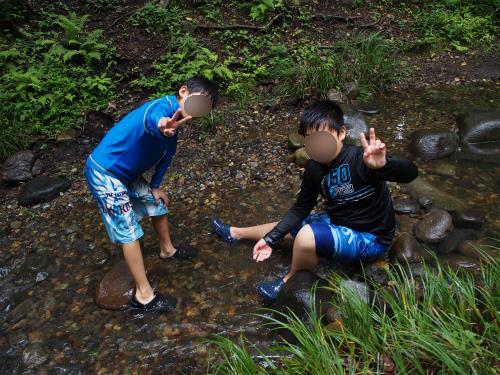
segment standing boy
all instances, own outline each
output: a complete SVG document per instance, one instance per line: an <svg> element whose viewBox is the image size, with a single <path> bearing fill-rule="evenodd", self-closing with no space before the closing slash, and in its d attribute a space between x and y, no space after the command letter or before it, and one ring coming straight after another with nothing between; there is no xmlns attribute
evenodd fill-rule
<svg viewBox="0 0 500 375"><path fill-rule="evenodd" d="M287 275L274 281L258 284L258 290L265 300L273 301L288 280L299 270L313 270L321 257L329 257L341 262L370 261L383 257L393 239L395 228L395 216L389 190L385 181L408 183L418 176L417 167L410 160L399 160L386 155L386 145L376 138L374 128L370 129L369 144L361 133L362 147L342 144L346 134L342 111L338 105L328 99L315 102L304 110L298 132L306 137L306 149L309 142L311 147L308 153L314 160L309 160L304 171L301 189L295 204L284 216L279 223L271 223L245 228L232 227L215 218L212 223L215 232L228 242L243 239L258 241L253 249L253 259L259 262L268 258L283 238L294 239L292 266ZM320 194L324 200L326 210L310 215ZM311 144L311 138L318 139Z"/></svg>
<svg viewBox="0 0 500 375"><path fill-rule="evenodd" d="M186 112L184 105L187 99L195 95L203 95L209 98L213 108L218 100L217 89L211 81L201 77L188 79L179 89L177 95L165 96L158 99L149 101L127 115L112 128L93 151L87 160L85 168L85 175L92 194L97 204L109 237L113 242L121 245L126 262L135 281L135 290L131 300L131 308L145 311L166 312L176 307L176 299L172 296L165 296L153 290L146 276L139 240L144 233L139 223L142 217L149 216L160 241L160 257L164 259L188 259L196 256L196 251L189 247L174 247L171 241L167 219L169 197L160 187L163 177L176 152L177 138L177 129L192 119ZM141 174L153 167L155 171L149 183L144 180Z"/></svg>

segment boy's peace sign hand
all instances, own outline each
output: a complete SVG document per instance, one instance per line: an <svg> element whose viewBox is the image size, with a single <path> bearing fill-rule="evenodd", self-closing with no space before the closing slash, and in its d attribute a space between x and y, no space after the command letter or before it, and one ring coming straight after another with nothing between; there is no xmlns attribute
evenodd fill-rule
<svg viewBox="0 0 500 375"><path fill-rule="evenodd" d="M178 121L178 119L182 112L182 110L178 109L171 118L167 117L162 117L158 123L158 127L161 133L168 137L174 136L177 129L184 124L192 119L192 116L188 116Z"/></svg>
<svg viewBox="0 0 500 375"><path fill-rule="evenodd" d="M369 137L370 135L370 141L369 145L366 139L364 133L360 134L361 143L364 149L363 159L366 166L371 169L378 169L384 167L386 163L386 149L385 144L378 139L376 139L375 132L374 128L370 128Z"/></svg>

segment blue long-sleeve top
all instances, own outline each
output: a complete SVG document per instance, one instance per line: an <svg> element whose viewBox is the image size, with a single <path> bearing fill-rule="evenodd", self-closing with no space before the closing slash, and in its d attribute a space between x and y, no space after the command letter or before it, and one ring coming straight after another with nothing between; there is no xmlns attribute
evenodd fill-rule
<svg viewBox="0 0 500 375"><path fill-rule="evenodd" d="M179 107L176 96L166 96L148 102L131 112L111 128L91 154L89 160L101 169L116 177L125 183L130 183L136 180L139 176L150 168L156 167L150 182L150 188L158 188L176 152L177 142L177 131L173 137L165 137L158 128L158 122L163 117L172 117Z"/></svg>

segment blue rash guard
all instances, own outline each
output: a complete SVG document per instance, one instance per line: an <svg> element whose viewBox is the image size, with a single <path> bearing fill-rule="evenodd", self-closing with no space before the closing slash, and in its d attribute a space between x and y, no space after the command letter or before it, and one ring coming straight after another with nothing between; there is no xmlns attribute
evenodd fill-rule
<svg viewBox="0 0 500 375"><path fill-rule="evenodd" d="M172 159L176 152L177 140L177 131L173 137L165 137L158 128L158 122L163 117L172 117L179 107L178 101L175 96L166 96L148 102L128 114L109 131L90 155L89 161L105 172L109 173L123 182L129 184L135 181L146 171L154 166L155 170L150 183L150 188L159 188L164 175L170 164Z"/></svg>

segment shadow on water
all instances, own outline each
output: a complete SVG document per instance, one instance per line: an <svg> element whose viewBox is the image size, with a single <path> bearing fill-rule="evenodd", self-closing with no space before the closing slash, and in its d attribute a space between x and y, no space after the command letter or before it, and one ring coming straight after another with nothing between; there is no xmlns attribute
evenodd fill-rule
<svg viewBox="0 0 500 375"><path fill-rule="evenodd" d="M265 170L272 162L281 179L290 180L300 172L286 164L286 134L296 128L296 121L281 120L277 118L253 134L242 126L245 137L239 138L236 131L226 139L218 139L220 156L196 151L199 173L193 176L194 188L205 191L198 197L189 198L193 190L175 191L175 182L168 186L175 193L170 215L175 243L188 243L200 249L199 257L187 263L165 262L162 274L153 278L156 289L178 296L178 307L173 313L163 316L135 316L127 312L108 311L97 308L94 303L95 287L106 271L122 259L119 250L108 242L96 210L82 182L76 188L83 199L71 207L54 205L30 210L24 228L16 237L7 235L0 239L2 262L0 266L0 373L19 373L27 369L46 369L55 373L122 372L143 369L178 372L202 372L207 362L207 347L203 340L213 334L235 337L243 334L262 347L269 345L271 338L253 314L263 306L254 289L258 281L284 274L291 258L290 250L277 251L268 262L257 264L251 260L251 242L230 246L211 235L208 224L215 215L234 223L248 225L277 220L292 202L291 182L276 182L254 170ZM409 133L418 128L456 129L454 114L469 107L500 108L498 93L494 87L467 87L440 90L432 89L387 96L378 101L382 113L367 119L392 151L405 156ZM422 174L448 193L455 195L486 215L489 234L496 234L500 225L498 213L499 164L446 160L418 164ZM146 257L156 257L158 246L149 222L144 221L145 233L142 244ZM249 163L250 182L242 187L235 182L239 177L230 171L245 170L240 163ZM181 171L183 163L191 162L193 153L180 153L173 169ZM234 145L244 151L232 156L233 166L221 161ZM208 167L228 173L222 177L216 174L204 179ZM436 173L437 166L448 164L449 175ZM210 185L208 179L222 178L221 184ZM276 159L269 158L266 150L272 148Z"/></svg>

